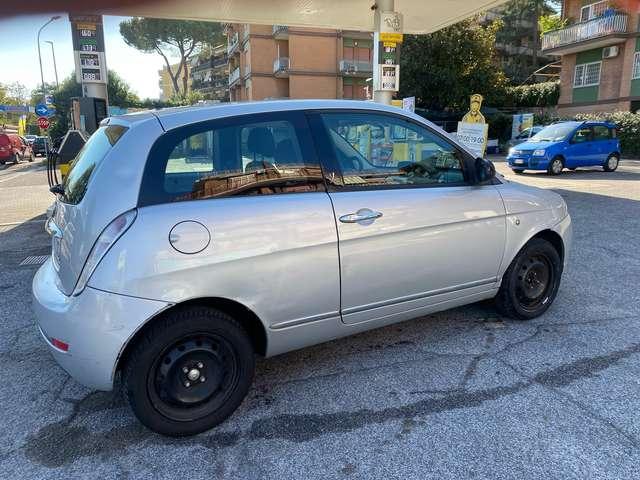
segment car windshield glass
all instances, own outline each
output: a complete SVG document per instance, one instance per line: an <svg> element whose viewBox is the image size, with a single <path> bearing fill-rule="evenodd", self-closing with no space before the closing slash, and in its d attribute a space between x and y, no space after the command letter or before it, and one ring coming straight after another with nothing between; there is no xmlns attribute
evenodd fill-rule
<svg viewBox="0 0 640 480"><path fill-rule="evenodd" d="M80 202L84 196L88 183L93 171L102 161L108 152L129 128L118 125L111 125L99 128L89 139L72 162L69 172L64 184L64 193L62 199L65 203L76 204Z"/></svg>
<svg viewBox="0 0 640 480"><path fill-rule="evenodd" d="M546 141L559 141L564 139L575 129L575 125L569 124L559 124L555 125L551 125L544 128L532 137L531 136L531 141L535 141L539 142Z"/></svg>

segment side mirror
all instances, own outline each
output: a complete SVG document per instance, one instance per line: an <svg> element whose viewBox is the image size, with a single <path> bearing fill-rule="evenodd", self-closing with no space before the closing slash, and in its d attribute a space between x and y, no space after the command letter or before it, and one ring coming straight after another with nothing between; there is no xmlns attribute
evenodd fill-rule
<svg viewBox="0 0 640 480"><path fill-rule="evenodd" d="M466 162L467 170L469 174L471 184L476 185L486 183L495 177L496 173L494 164L489 160L479 157L474 159L470 159Z"/></svg>

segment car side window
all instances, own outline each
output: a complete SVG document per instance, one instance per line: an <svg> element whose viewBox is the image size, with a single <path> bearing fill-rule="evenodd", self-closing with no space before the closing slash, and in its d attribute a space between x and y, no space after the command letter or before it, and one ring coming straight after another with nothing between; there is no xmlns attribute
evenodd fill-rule
<svg viewBox="0 0 640 480"><path fill-rule="evenodd" d="M145 172L141 194L146 204L222 197L236 195L259 195L324 190L324 181L321 169L316 159L303 154L299 128L290 120L276 120L256 121L254 117L246 122L238 121L217 122L186 127L159 140L152 150Z"/></svg>
<svg viewBox="0 0 640 480"><path fill-rule="evenodd" d="M397 185L418 185L427 186L450 185L460 185L465 183L462 167L462 153L452 144L428 129L396 116L371 113L330 112L320 115L342 175L341 181L332 181L338 185L371 187Z"/></svg>
<svg viewBox="0 0 640 480"><path fill-rule="evenodd" d="M572 140L573 143L583 143L591 140L592 138L592 132L591 127L580 127L575 133Z"/></svg>
<svg viewBox="0 0 640 480"><path fill-rule="evenodd" d="M602 125L597 125L593 127L594 136L594 140L598 141L599 140L609 140L611 137L610 133L610 129L606 126Z"/></svg>

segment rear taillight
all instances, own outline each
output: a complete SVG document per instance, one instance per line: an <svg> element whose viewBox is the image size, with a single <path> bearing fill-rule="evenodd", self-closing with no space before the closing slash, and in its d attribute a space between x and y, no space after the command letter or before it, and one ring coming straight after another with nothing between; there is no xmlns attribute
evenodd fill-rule
<svg viewBox="0 0 640 480"><path fill-rule="evenodd" d="M102 232L91 249L73 292L74 296L78 295L83 291L93 272L108 251L133 223L137 215L137 211L135 209L124 213L112 221Z"/></svg>
<svg viewBox="0 0 640 480"><path fill-rule="evenodd" d="M69 350L69 344L55 338L51 338L51 344L58 349L63 351L66 352Z"/></svg>

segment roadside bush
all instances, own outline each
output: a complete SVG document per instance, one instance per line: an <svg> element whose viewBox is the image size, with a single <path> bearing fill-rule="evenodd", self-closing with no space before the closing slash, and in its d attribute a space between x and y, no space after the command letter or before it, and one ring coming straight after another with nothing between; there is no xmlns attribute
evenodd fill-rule
<svg viewBox="0 0 640 480"><path fill-rule="evenodd" d="M488 134L489 139L498 139L500 144L504 143L511 138L512 124L513 119L512 115L508 115L503 113L497 113L485 117L489 125Z"/></svg>
<svg viewBox="0 0 640 480"><path fill-rule="evenodd" d="M578 114L575 118L577 120L605 120L615 124L617 128L618 138L620 139L622 154L627 157L631 156L636 157L640 156L640 114L622 111L616 111L618 112L606 113Z"/></svg>
<svg viewBox="0 0 640 480"><path fill-rule="evenodd" d="M553 81L513 87L509 87L507 91L511 103L516 107L547 107L557 105L560 92L560 83L557 81Z"/></svg>

